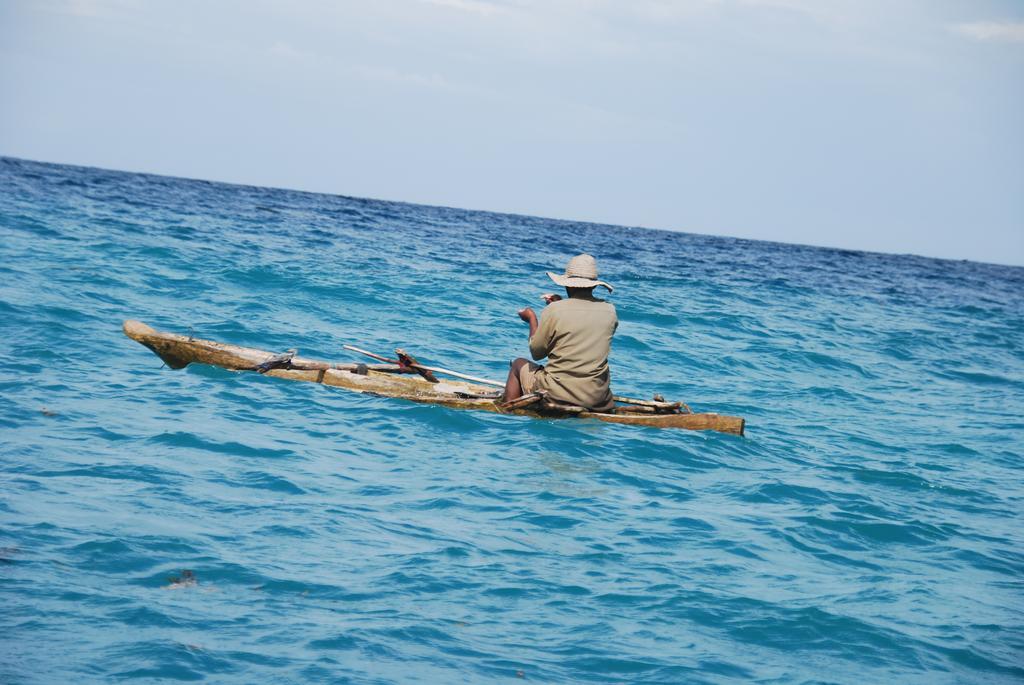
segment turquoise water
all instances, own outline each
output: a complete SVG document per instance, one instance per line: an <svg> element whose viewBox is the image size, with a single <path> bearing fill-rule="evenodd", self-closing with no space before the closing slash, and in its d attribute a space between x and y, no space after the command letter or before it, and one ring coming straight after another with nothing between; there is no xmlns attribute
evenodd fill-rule
<svg viewBox="0 0 1024 685"><path fill-rule="evenodd" d="M1024 677L1024 298L1024 268L811 248L429 207L40 164L0 158L0 496L0 683L200 680L222 683L390 682L1020 682ZM384 352L403 345L422 360L490 377L503 377L508 359L525 354L525 327L514 312L553 287L543 274L583 249L597 255L621 320L611 359L616 392L684 399L695 409L746 416L747 437L456 411L204 367L173 371L119 330L126 317L199 337L341 361L345 342Z"/></svg>

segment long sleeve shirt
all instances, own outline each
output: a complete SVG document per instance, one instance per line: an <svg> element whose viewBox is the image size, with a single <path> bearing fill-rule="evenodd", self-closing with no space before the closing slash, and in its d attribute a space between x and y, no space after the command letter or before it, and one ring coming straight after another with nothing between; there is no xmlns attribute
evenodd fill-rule
<svg viewBox="0 0 1024 685"><path fill-rule="evenodd" d="M542 311L538 329L529 340L531 354L535 360L549 359L537 380L537 389L545 390L551 398L601 411L613 407L608 360L612 337L618 324L615 308L611 303L598 299L568 298L550 304Z"/></svg>

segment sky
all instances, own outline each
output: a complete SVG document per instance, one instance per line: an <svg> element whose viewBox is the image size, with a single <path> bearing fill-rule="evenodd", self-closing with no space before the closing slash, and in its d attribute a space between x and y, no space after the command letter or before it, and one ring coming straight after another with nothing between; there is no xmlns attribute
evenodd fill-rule
<svg viewBox="0 0 1024 685"><path fill-rule="evenodd" d="M282 1L0 0L0 155L48 161L393 200L767 240L1024 265L1024 0L332 0Z"/></svg>

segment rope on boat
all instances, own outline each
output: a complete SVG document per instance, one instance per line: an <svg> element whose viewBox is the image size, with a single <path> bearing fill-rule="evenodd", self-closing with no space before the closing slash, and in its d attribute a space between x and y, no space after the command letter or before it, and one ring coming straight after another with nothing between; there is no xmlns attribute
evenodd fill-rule
<svg viewBox="0 0 1024 685"><path fill-rule="evenodd" d="M293 348L284 353L272 356L263 362L257 365L253 368L257 373L264 374L273 369L286 369L291 368L293 359L297 353L297 349Z"/></svg>

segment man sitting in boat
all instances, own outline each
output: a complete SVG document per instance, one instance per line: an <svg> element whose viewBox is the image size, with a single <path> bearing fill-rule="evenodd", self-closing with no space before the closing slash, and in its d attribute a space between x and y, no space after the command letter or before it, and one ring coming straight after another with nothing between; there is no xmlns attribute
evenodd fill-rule
<svg viewBox="0 0 1024 685"><path fill-rule="evenodd" d="M526 307L518 312L519 317L529 325L529 349L534 360L549 359L545 367L521 357L512 361L503 397L505 403L534 392L544 391L549 399L580 406L593 411L610 411L614 406L611 389L608 359L612 337L618 325L616 310L612 304L594 297L593 292L598 285L612 292L612 286L599 280L596 261L590 254L580 254L570 259L563 275L546 273L555 283L566 288L567 299L556 295L544 295L546 305L539 320L532 308Z"/></svg>

